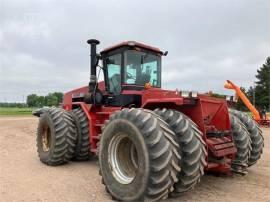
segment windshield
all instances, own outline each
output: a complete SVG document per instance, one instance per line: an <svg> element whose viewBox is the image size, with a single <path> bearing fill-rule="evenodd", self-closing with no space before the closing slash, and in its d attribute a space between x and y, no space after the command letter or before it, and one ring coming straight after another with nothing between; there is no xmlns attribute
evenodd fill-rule
<svg viewBox="0 0 270 202"><path fill-rule="evenodd" d="M124 83L126 84L143 85L143 86L147 83L148 83L152 84L150 85L156 87L161 87L161 75L160 77L161 69L161 57L150 53L141 52L134 50L127 50L124 54Z"/></svg>

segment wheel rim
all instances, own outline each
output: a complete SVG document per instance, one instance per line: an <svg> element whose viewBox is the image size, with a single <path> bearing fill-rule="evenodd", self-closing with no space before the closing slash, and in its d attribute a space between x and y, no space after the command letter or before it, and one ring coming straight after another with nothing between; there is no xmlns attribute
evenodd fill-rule
<svg viewBox="0 0 270 202"><path fill-rule="evenodd" d="M129 184L135 179L138 166L138 161L137 150L131 139L125 134L121 133L119 133L114 136L111 141L108 148L108 153L109 157L108 159L112 169L112 173L115 179L119 182L123 184Z"/></svg>
<svg viewBox="0 0 270 202"><path fill-rule="evenodd" d="M42 148L44 152L48 152L50 150L51 140L51 131L49 127L45 127L47 128L44 128L42 135Z"/></svg>

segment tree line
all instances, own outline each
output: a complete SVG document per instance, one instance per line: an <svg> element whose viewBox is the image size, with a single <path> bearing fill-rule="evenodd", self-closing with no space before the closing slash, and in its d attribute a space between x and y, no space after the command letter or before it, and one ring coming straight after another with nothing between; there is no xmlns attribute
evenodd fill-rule
<svg viewBox="0 0 270 202"><path fill-rule="evenodd" d="M0 107L16 107L20 108L27 107L33 107L54 106L58 106L62 101L63 97L63 93L61 92L53 92L55 93L50 93L44 96L42 96L35 94L31 94L27 96L26 103L18 103L12 102L14 103L8 102L4 102L0 103Z"/></svg>
<svg viewBox="0 0 270 202"><path fill-rule="evenodd" d="M55 92L53 93L49 93L48 95L44 96L40 96L35 94L31 94L27 96L27 98L26 103L28 107L36 107L49 106L49 107L53 106L57 106L62 102L63 94L62 92Z"/></svg>

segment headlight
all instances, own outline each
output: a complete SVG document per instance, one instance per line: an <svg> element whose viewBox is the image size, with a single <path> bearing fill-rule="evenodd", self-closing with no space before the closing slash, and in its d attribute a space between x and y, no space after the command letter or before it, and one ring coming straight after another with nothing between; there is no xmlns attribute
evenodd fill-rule
<svg viewBox="0 0 270 202"><path fill-rule="evenodd" d="M184 97L189 97L189 91L181 91L181 96Z"/></svg>

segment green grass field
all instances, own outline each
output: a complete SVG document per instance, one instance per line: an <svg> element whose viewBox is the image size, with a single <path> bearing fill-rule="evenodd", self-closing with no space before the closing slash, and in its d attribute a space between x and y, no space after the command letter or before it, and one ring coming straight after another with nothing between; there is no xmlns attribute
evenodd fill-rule
<svg viewBox="0 0 270 202"><path fill-rule="evenodd" d="M8 107L0 107L0 116L12 116L31 115L32 113L33 108L24 108Z"/></svg>

